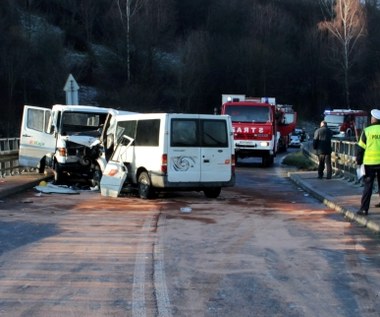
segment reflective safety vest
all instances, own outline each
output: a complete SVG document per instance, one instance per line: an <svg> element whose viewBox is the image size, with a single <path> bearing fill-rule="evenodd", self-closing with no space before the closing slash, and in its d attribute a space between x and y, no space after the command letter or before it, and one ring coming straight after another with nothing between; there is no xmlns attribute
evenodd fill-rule
<svg viewBox="0 0 380 317"><path fill-rule="evenodd" d="M359 140L358 145L365 150L364 154L363 163L365 165L380 165L380 124L375 124L364 129L363 134Z"/></svg>

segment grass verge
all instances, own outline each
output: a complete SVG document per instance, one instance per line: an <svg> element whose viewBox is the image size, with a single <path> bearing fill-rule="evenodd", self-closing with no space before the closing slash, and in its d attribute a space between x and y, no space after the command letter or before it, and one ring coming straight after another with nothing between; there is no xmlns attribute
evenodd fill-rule
<svg viewBox="0 0 380 317"><path fill-rule="evenodd" d="M282 163L286 165L297 167L298 169L312 171L312 170L316 170L317 166L316 164L304 155L302 151L296 151L298 152L291 153L286 156L283 160Z"/></svg>

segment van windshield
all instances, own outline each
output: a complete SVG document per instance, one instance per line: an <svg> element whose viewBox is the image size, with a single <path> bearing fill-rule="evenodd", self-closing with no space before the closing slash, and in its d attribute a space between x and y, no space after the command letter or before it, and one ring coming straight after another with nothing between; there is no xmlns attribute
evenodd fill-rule
<svg viewBox="0 0 380 317"><path fill-rule="evenodd" d="M94 113L76 112L65 112L62 114L61 127L61 134L68 133L81 132L88 131L92 131L96 130L100 128L102 124L104 124L107 114Z"/></svg>
<svg viewBox="0 0 380 317"><path fill-rule="evenodd" d="M266 122L270 121L270 108L267 106L230 106L226 105L226 114L230 115L233 122Z"/></svg>

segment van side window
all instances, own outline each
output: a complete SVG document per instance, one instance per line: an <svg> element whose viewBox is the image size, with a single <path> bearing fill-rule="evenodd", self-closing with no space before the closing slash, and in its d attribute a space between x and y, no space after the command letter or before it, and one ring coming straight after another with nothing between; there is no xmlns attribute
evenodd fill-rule
<svg viewBox="0 0 380 317"><path fill-rule="evenodd" d="M28 109L28 116L27 127L34 130L42 132L47 132L48 130L49 121L50 117L50 111L46 111L39 109L35 109L32 108Z"/></svg>
<svg viewBox="0 0 380 317"><path fill-rule="evenodd" d="M201 120L201 147L228 147L228 135L227 128L225 120L209 120Z"/></svg>
<svg viewBox="0 0 380 317"><path fill-rule="evenodd" d="M135 139L135 133L137 122L136 120L133 120L129 121L122 121L118 123L116 130L116 135L117 143L119 143L123 135L129 136L131 138Z"/></svg>
<svg viewBox="0 0 380 317"><path fill-rule="evenodd" d="M135 146L158 146L159 144L159 140L160 120L158 119L153 119L151 120L139 120L137 124L136 136L135 141Z"/></svg>
<svg viewBox="0 0 380 317"><path fill-rule="evenodd" d="M198 119L173 119L171 123L171 147L194 147L199 145L197 134L197 125Z"/></svg>

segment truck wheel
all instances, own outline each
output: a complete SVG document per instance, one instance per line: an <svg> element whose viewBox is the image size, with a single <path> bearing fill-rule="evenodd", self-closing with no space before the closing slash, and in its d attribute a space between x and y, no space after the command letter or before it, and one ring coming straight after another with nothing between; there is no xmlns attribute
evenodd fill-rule
<svg viewBox="0 0 380 317"><path fill-rule="evenodd" d="M143 171L144 172L141 172L138 178L138 191L140 198L145 199L149 199L153 197L154 195L154 191L152 187L150 178L147 172Z"/></svg>
<svg viewBox="0 0 380 317"><path fill-rule="evenodd" d="M55 163L54 166L53 170L54 178L54 184L61 184L63 179L63 173L62 169L58 163Z"/></svg>
<svg viewBox="0 0 380 317"><path fill-rule="evenodd" d="M92 176L92 179L90 179L90 182L93 187L94 187L98 186L100 189L100 183L102 176L102 172L99 166L97 165L94 169Z"/></svg>
<svg viewBox="0 0 380 317"><path fill-rule="evenodd" d="M267 155L262 158L262 165L265 167L269 167L273 165L274 161L274 156L272 155Z"/></svg>
<svg viewBox="0 0 380 317"><path fill-rule="evenodd" d="M210 188L204 189L204 193L207 198L216 198L220 195L221 191L221 187L214 187Z"/></svg>
<svg viewBox="0 0 380 317"><path fill-rule="evenodd" d="M41 159L39 164L38 171L40 174L44 173L46 164L46 160L45 157Z"/></svg>

